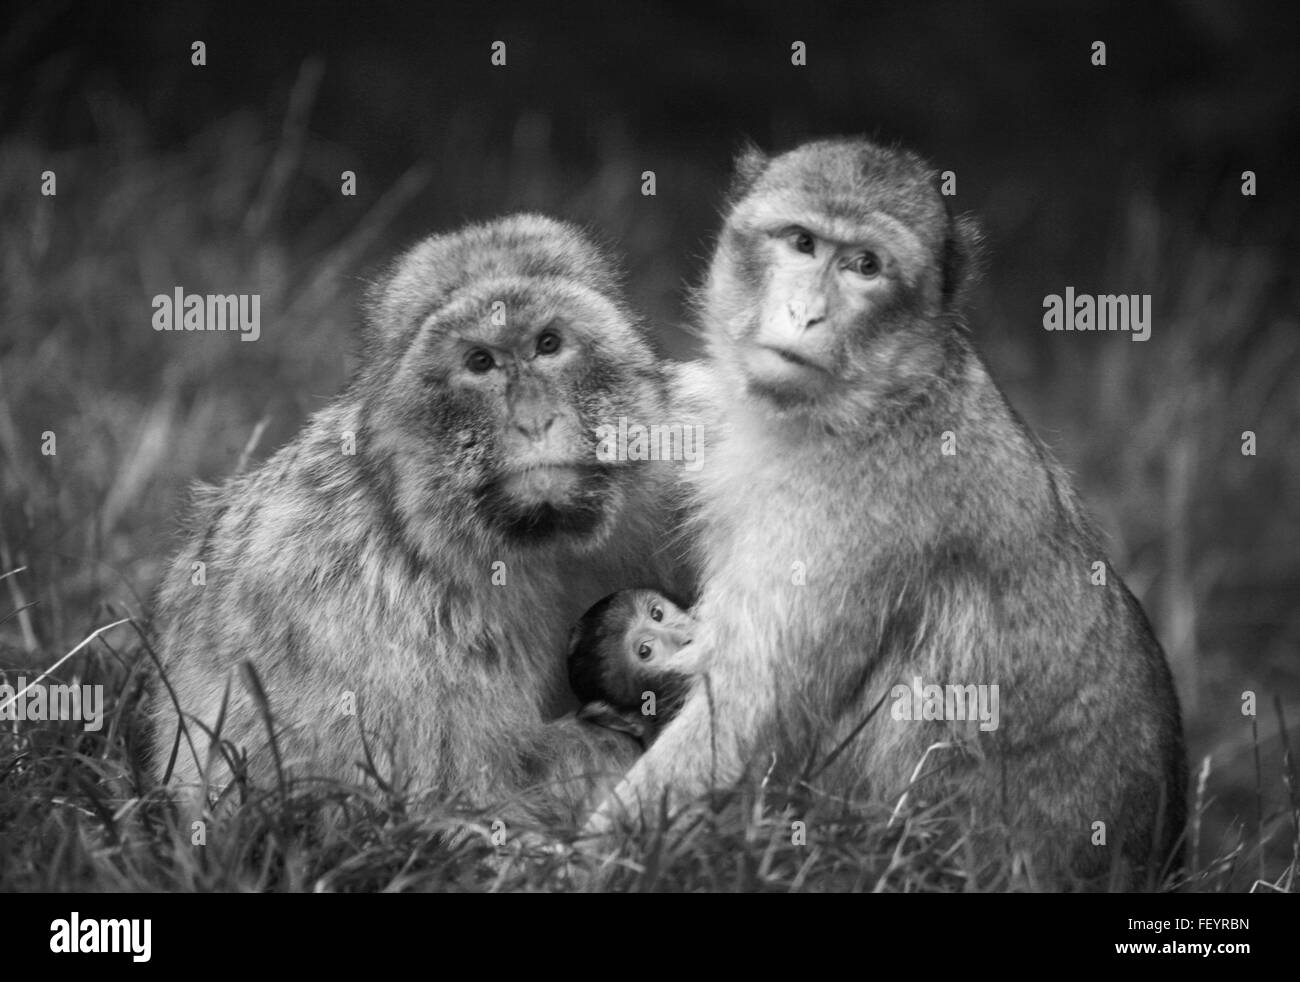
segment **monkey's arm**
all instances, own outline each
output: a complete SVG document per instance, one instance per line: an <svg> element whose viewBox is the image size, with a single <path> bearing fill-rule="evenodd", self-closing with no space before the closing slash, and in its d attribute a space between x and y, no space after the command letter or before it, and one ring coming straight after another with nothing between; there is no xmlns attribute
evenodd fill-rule
<svg viewBox="0 0 1300 982"><path fill-rule="evenodd" d="M660 731L659 736L587 822L586 832L596 835L608 834L621 818L654 815L666 796L670 813L693 802L711 788L728 786L743 776L746 748L765 720L775 718L776 703L774 687L730 677L744 665L715 663L706 679L699 680L676 717Z"/></svg>
<svg viewBox="0 0 1300 982"><path fill-rule="evenodd" d="M628 734L640 742L644 746L649 740L651 733L645 717L638 710L621 710L607 702L598 700L584 704L577 712L578 719L596 726Z"/></svg>
<svg viewBox="0 0 1300 982"><path fill-rule="evenodd" d="M574 715L567 715L539 726L535 734L526 769L535 779L537 805L531 809L535 816L551 822L578 823L595 803L605 798L627 772L642 751L641 742L627 732L587 722Z"/></svg>

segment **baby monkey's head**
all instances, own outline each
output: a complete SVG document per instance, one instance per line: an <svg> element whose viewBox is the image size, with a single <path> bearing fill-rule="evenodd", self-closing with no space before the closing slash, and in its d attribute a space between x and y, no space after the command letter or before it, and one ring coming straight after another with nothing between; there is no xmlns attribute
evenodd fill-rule
<svg viewBox="0 0 1300 982"><path fill-rule="evenodd" d="M649 705L654 712L645 714L661 723L680 705L696 667L691 646L695 624L689 613L678 604L652 589L630 589L611 594L591 607L571 632L568 653L569 680L575 694L584 704L605 703L619 712L640 714ZM586 715L594 721L603 722L598 716ZM654 694L654 700L646 699L649 692Z"/></svg>

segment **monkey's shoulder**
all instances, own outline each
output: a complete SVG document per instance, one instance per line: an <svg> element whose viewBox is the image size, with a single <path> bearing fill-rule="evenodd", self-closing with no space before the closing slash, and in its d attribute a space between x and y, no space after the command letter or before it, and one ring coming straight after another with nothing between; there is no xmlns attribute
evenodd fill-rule
<svg viewBox="0 0 1300 982"><path fill-rule="evenodd" d="M678 422L703 425L716 424L722 411L719 400L720 384L718 370L707 360L699 360L669 363L664 368L671 405Z"/></svg>

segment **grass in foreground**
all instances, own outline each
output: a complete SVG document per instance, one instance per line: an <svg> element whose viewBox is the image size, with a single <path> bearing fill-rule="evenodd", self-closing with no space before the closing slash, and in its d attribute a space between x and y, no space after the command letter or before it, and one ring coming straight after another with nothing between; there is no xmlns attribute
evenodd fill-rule
<svg viewBox="0 0 1300 982"><path fill-rule="evenodd" d="M978 867L958 809L942 803L893 816L880 807L854 807L799 798L780 789L726 794L653 832L624 830L598 849L576 839L575 829L536 826L502 829L491 815L449 802L418 801L374 782L356 785L302 780L262 789L237 780L199 836L168 790L155 788L139 765L145 727L143 704L151 662L143 642L119 648L125 629L98 639L62 667L62 680L106 687L104 726L88 733L79 722L6 722L0 737L0 889L11 891L220 891L295 892L430 891L489 892L512 891L928 892L1034 890L1041 885L1016 857ZM1286 807L1245 825L1230 842L1200 842L1210 773L1200 773L1188 836L1188 872L1151 887L1210 893L1230 890L1295 891L1300 842L1294 761L1286 754ZM1289 843L1290 862L1279 864L1270 859L1280 843Z"/></svg>

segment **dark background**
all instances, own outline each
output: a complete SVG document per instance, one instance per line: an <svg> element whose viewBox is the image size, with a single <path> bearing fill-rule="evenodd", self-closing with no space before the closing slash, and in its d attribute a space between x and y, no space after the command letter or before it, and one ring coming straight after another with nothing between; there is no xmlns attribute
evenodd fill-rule
<svg viewBox="0 0 1300 982"><path fill-rule="evenodd" d="M969 315L973 333L1015 405L1072 470L1107 537L1112 561L1146 606L1175 667L1196 768L1210 755L1208 837L1255 819L1257 778L1242 690L1258 692L1266 813L1282 806L1274 697L1300 720L1300 477L1296 266L1300 83L1294 6L1286 3L619 4L179 3L31 3L5 13L0 148L0 568L30 567L0 586L13 606L38 605L0 624L8 658L43 663L102 621L104 601L140 611L170 549L186 483L229 475L244 452L261 459L339 389L349 370L358 291L375 266L420 235L512 210L536 209L587 223L624 256L631 298L655 323L667 355L690 357L684 299L707 257L732 156L746 137L773 151L819 135L864 132L911 146L958 175L957 207L976 212L988 234L987 271ZM260 293L264 337L252 345L228 335L161 335L150 330L150 299L179 285L192 292ZM1153 338L1043 332L1042 298L1070 286L1087 293L1152 293ZM358 197L339 196L340 171L357 172ZM45 169L57 172L57 197L38 194ZM1258 174L1258 196L1240 194L1242 170ZM807 42L807 67L790 65L793 40ZM191 41L207 43L207 66L190 65ZM1241 456L1242 431L1258 434L1258 456ZM507 42L507 67L489 64L494 40ZM656 171L657 196L640 195L642 171ZM44 431L58 434L58 456L39 454ZM1094 40L1107 42L1107 66L1090 64Z"/></svg>

